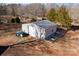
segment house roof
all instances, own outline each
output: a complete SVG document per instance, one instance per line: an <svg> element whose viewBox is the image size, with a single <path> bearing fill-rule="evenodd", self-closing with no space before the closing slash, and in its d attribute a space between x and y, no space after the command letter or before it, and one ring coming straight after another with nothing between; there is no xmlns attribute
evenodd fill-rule
<svg viewBox="0 0 79 59"><path fill-rule="evenodd" d="M76 23L72 22L71 24L75 26L79 26L79 23Z"/></svg>
<svg viewBox="0 0 79 59"><path fill-rule="evenodd" d="M44 20L40 21L37 21L33 23L36 24L36 25L41 27L47 29L52 26L53 26L57 25L55 23L48 20Z"/></svg>
<svg viewBox="0 0 79 59"><path fill-rule="evenodd" d="M77 19L73 19L72 23L70 23L74 26L79 26L79 20Z"/></svg>

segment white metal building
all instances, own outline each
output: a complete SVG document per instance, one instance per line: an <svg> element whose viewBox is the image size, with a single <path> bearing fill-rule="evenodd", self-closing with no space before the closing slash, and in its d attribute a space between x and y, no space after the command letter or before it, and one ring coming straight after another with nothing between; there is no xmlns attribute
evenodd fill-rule
<svg viewBox="0 0 79 59"><path fill-rule="evenodd" d="M39 39L45 39L52 34L56 32L57 26L54 22L51 22L47 20L41 20L43 21L38 21L31 23L26 24L22 24L22 31L23 31L27 33L31 36L35 37Z"/></svg>

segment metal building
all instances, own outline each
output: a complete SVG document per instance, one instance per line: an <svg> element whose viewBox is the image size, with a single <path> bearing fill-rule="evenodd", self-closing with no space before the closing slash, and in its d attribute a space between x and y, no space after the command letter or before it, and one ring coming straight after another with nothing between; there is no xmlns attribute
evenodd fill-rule
<svg viewBox="0 0 79 59"><path fill-rule="evenodd" d="M32 23L24 24L22 24L22 31L23 31L27 33L31 36L35 37L39 39L45 39L52 34L56 32L57 26L55 23L47 20L40 20L42 21L37 21Z"/></svg>

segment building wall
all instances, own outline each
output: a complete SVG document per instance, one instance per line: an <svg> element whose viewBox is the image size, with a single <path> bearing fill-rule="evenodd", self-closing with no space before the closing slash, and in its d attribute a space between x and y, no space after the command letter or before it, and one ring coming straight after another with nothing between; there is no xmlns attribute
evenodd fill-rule
<svg viewBox="0 0 79 59"><path fill-rule="evenodd" d="M37 26L36 30L37 28L37 31L39 40L41 37L41 39L45 39L45 29Z"/></svg>
<svg viewBox="0 0 79 59"><path fill-rule="evenodd" d="M29 33L29 28L28 28L30 24L22 24L22 29L21 30L26 33Z"/></svg>
<svg viewBox="0 0 79 59"><path fill-rule="evenodd" d="M45 30L46 33L45 34L46 38L47 37L52 34L56 32L57 26L55 25L53 26L52 26Z"/></svg>
<svg viewBox="0 0 79 59"><path fill-rule="evenodd" d="M37 37L37 39L41 39L39 38L44 39L45 39L45 30L42 28L34 24L31 24L35 26L33 27L36 33L35 32L35 37ZM30 30L30 29L29 28L29 30Z"/></svg>
<svg viewBox="0 0 79 59"><path fill-rule="evenodd" d="M45 39L45 29L42 28L37 26L37 25L30 23L32 24L22 24L22 31L24 31L24 32L29 34L31 36L35 37L39 39L42 38L40 39Z"/></svg>

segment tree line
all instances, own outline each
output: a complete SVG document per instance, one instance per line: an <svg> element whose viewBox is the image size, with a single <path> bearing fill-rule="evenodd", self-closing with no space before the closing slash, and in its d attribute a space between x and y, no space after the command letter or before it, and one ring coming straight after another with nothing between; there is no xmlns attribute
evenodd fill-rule
<svg viewBox="0 0 79 59"><path fill-rule="evenodd" d="M38 16L44 16L46 10L44 4L37 3L33 4L6 4L0 3L0 15L14 15L12 16L22 15L33 16L31 15Z"/></svg>
<svg viewBox="0 0 79 59"><path fill-rule="evenodd" d="M65 7L63 4L61 7L60 6L59 8L56 4L54 8L54 3L53 5L52 3L50 8L47 7L49 6L44 4L38 3L34 3L32 4L26 4L28 5L24 4L0 4L0 15L11 15L15 16L22 15L30 16L34 16L47 17L48 19L48 20L58 23L62 24L60 25L64 27L70 28L72 20L69 14L69 12ZM12 19L11 23L12 21L12 23L19 22L19 18L17 22L15 19ZM34 20L35 22L35 18L33 18ZM55 7L57 6L57 8ZM17 19L17 18L16 17L16 19Z"/></svg>

